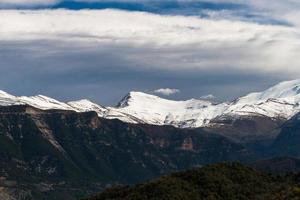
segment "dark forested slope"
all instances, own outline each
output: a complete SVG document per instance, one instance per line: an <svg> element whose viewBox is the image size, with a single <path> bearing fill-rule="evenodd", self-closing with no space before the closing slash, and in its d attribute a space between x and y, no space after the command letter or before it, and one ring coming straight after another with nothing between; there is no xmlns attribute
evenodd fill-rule
<svg viewBox="0 0 300 200"><path fill-rule="evenodd" d="M190 170L165 176L153 181L131 187L117 187L110 189L108 189L96 196L86 199L87 200L297 200L300 198L299 175L281 176L274 176L267 173L263 173L236 163L228 163L226 164L216 164L197 169Z"/></svg>

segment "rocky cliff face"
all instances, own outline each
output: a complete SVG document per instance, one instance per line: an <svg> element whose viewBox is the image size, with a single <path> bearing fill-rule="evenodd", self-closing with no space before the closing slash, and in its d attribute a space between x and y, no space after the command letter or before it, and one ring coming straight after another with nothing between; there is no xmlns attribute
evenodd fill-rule
<svg viewBox="0 0 300 200"><path fill-rule="evenodd" d="M281 126L282 121L272 120L267 120L263 117L238 119L222 118L217 120L212 124L219 124L211 127L192 129L181 129L170 126L158 126L143 124L135 124L125 123L116 119L111 119L100 118L96 112L77 112L69 110L42 110L26 105L16 105L0 107L0 188L1 198L22 200L33 199L75 199L92 194L114 184L133 184L172 172L206 164L224 161L237 161L248 162L259 158L282 155L298 156L300 151L299 146L299 114Z"/></svg>
<svg viewBox="0 0 300 200"><path fill-rule="evenodd" d="M249 116L244 116L237 117L233 116L224 116L216 118L211 121L210 125L204 128L209 131L213 131L223 135L235 141L242 143L251 143L255 142L262 143L269 143L275 139L279 133L283 124L286 120L283 118L270 118L265 116L259 115Z"/></svg>
<svg viewBox="0 0 300 200"><path fill-rule="evenodd" d="M15 105L13 106L0 107L0 170L0 188L7 197L18 199L37 199L41 198L48 199L75 199L100 190L112 184L120 183L131 184L146 180L166 173L209 163L227 160L248 160L254 155L242 145L233 142L223 136L207 132L201 129L179 129L169 126L160 126L133 124L127 124L117 120L100 119L96 112L90 112L80 113L68 110L42 110L25 105Z"/></svg>

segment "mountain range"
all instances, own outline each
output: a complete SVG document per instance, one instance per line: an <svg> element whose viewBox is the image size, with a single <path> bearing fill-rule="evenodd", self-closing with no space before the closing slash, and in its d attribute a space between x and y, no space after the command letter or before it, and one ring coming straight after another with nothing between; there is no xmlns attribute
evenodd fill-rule
<svg viewBox="0 0 300 200"><path fill-rule="evenodd" d="M200 128L205 128L209 132L217 132L232 140L248 143L252 141L264 144L275 138L279 133L279 127L294 116L300 111L300 80L295 80L282 82L262 92L251 93L245 96L236 99L230 102L215 103L199 99L192 99L184 101L175 101L161 98L157 96L140 92L130 92L114 107L105 107L86 99L64 103L52 98L41 95L28 97L25 96L17 97L0 90L0 106L26 105L43 110L62 110L78 112L79 113L92 111L97 113L99 117L107 119L117 119L126 123L137 124L146 124L162 126L168 125L183 129Z"/></svg>
<svg viewBox="0 0 300 200"><path fill-rule="evenodd" d="M208 101L192 99L185 101L173 101L140 92L131 92L122 99L116 107L105 107L86 100L74 101L65 103L42 95L30 97L17 97L2 91L0 93L0 198L12 200L43 199L51 200L56 199L77 199L92 195L114 184L135 184L173 172L223 161L239 161L243 163L252 163L258 160L265 160L271 157L300 157L300 151L299 145L300 139L300 79L281 83L263 92L250 94L231 102L215 103ZM288 160L275 169L297 169L296 162ZM257 166L266 169L271 161L257 162Z"/></svg>
<svg viewBox="0 0 300 200"><path fill-rule="evenodd" d="M23 96L17 97L0 90L0 106L23 105L28 105L39 109L46 110L56 109L61 110L72 110L78 112L84 112L95 111L99 117L110 119L118 119L125 122L132 123L139 123L157 125L171 125L180 128L188 128L209 127L214 122L221 119L232 118L237 118L245 116L249 116L253 117L262 116L286 120L291 118L300 111L300 80L282 82L262 92L252 93L237 99L231 102L225 102L217 104L212 102L198 99L192 99L184 101L176 101L164 99L153 95L140 92L130 92L120 101L116 107L105 107L92 102L86 99L64 103L42 95L27 97Z"/></svg>

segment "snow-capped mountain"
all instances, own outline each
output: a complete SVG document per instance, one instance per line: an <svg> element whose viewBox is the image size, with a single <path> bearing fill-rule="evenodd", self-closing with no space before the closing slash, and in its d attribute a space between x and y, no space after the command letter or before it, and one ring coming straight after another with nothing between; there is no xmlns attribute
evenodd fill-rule
<svg viewBox="0 0 300 200"><path fill-rule="evenodd" d="M287 81L280 83L262 92L254 93L249 94L234 101L217 104L207 101L196 99L192 99L184 101L176 101L164 99L153 95L140 92L131 92L121 100L117 107L105 107L87 100L74 101L66 103L41 95L28 97L23 96L19 97L14 96L0 90L0 106L23 105L29 105L44 110L54 109L67 110L72 110L78 112L84 112L93 111L97 112L100 117L111 119L117 119L129 123L144 123L158 125L171 125L182 128L188 128L201 127L209 125L210 121L218 117L227 116L233 117L258 115L273 118L278 117L288 119L300 111L300 80Z"/></svg>
<svg viewBox="0 0 300 200"><path fill-rule="evenodd" d="M116 109L123 113L126 113L130 115L138 118L147 123L161 125L172 125L178 127L199 127L203 126L208 123L210 119L212 119L221 114L225 111L228 106L227 103L218 104L214 104L211 102L202 100L192 99L185 101L174 101L161 98L153 95L147 94L140 92L131 92L121 101Z"/></svg>
<svg viewBox="0 0 300 200"><path fill-rule="evenodd" d="M104 114L108 112L108 109L102 106L92 102L90 100L84 99L83 100L75 101L68 102L67 104L73 108L71 109L73 109L78 112L82 112L95 111L100 117L104 117L106 115Z"/></svg>
<svg viewBox="0 0 300 200"><path fill-rule="evenodd" d="M277 117L290 118L300 111L300 79L297 80L282 82L262 92L252 93L238 99L229 106L225 113L229 114L246 115L253 114L257 114L264 115L270 117Z"/></svg>
<svg viewBox="0 0 300 200"><path fill-rule="evenodd" d="M19 97L11 95L3 91L0 91L0 106L4 106L21 105L29 105L36 108L44 110L54 109L67 110L74 110L72 107L67 104L45 96L41 95L33 96L29 97L23 96Z"/></svg>
<svg viewBox="0 0 300 200"><path fill-rule="evenodd" d="M92 101L85 99L77 101L73 101L65 103L59 101L52 98L41 95L27 97L25 96L19 96L21 97L11 95L6 92L0 90L0 106L26 105L27 105L43 110L49 110L53 109L62 110L68 110L78 112L84 112L95 111L99 117L103 117L109 119L118 119L125 122L130 123L148 123L136 117L132 116L125 112L121 112L117 109L112 107L105 107L92 102Z"/></svg>

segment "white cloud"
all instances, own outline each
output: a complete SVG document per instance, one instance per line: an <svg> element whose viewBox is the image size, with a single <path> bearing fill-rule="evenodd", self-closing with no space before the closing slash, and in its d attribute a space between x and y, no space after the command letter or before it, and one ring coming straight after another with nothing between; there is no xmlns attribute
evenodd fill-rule
<svg viewBox="0 0 300 200"><path fill-rule="evenodd" d="M0 12L0 23L1 27L0 34L0 39L16 40L23 39L34 39L53 38L65 40L66 39L85 39L103 41L131 42L137 44L150 44L167 46L172 45L202 44L208 42L214 44L218 44L231 42L236 43L250 43L249 40L256 39L257 44L262 44L271 40L282 39L291 35L291 39L296 39L298 30L291 28L276 26L267 26L237 21L200 19L196 17L174 16L162 16L148 13L111 10L104 10L98 11L84 10L80 11L60 10L24 11L17 11L13 10L7 11L4 10Z"/></svg>
<svg viewBox="0 0 300 200"><path fill-rule="evenodd" d="M139 12L133 12L109 10L89 10L74 11L66 10L48 10L30 11L4 10L0 11L0 41L15 42L23 41L32 42L43 40L53 40L52 46L64 42L72 42L78 49L88 47L93 48L96 53L103 44L113 46L117 49L117 45L121 47L122 51L119 56L140 68L177 71L194 70L209 70L218 73L231 70L260 73L278 73L288 76L299 76L300 56L300 29L296 27L291 27L275 25L265 25L235 20L217 20L183 16L165 16ZM51 46L46 52L51 52ZM119 52L107 52L115 54Z"/></svg>
<svg viewBox="0 0 300 200"><path fill-rule="evenodd" d="M163 95L168 96L173 95L177 93L180 93L180 90L178 89L162 88L160 89L158 89L153 91L154 93Z"/></svg>
<svg viewBox="0 0 300 200"><path fill-rule="evenodd" d="M206 94L208 95L204 95L199 98L201 99L208 100L212 100L216 98L213 94Z"/></svg>

